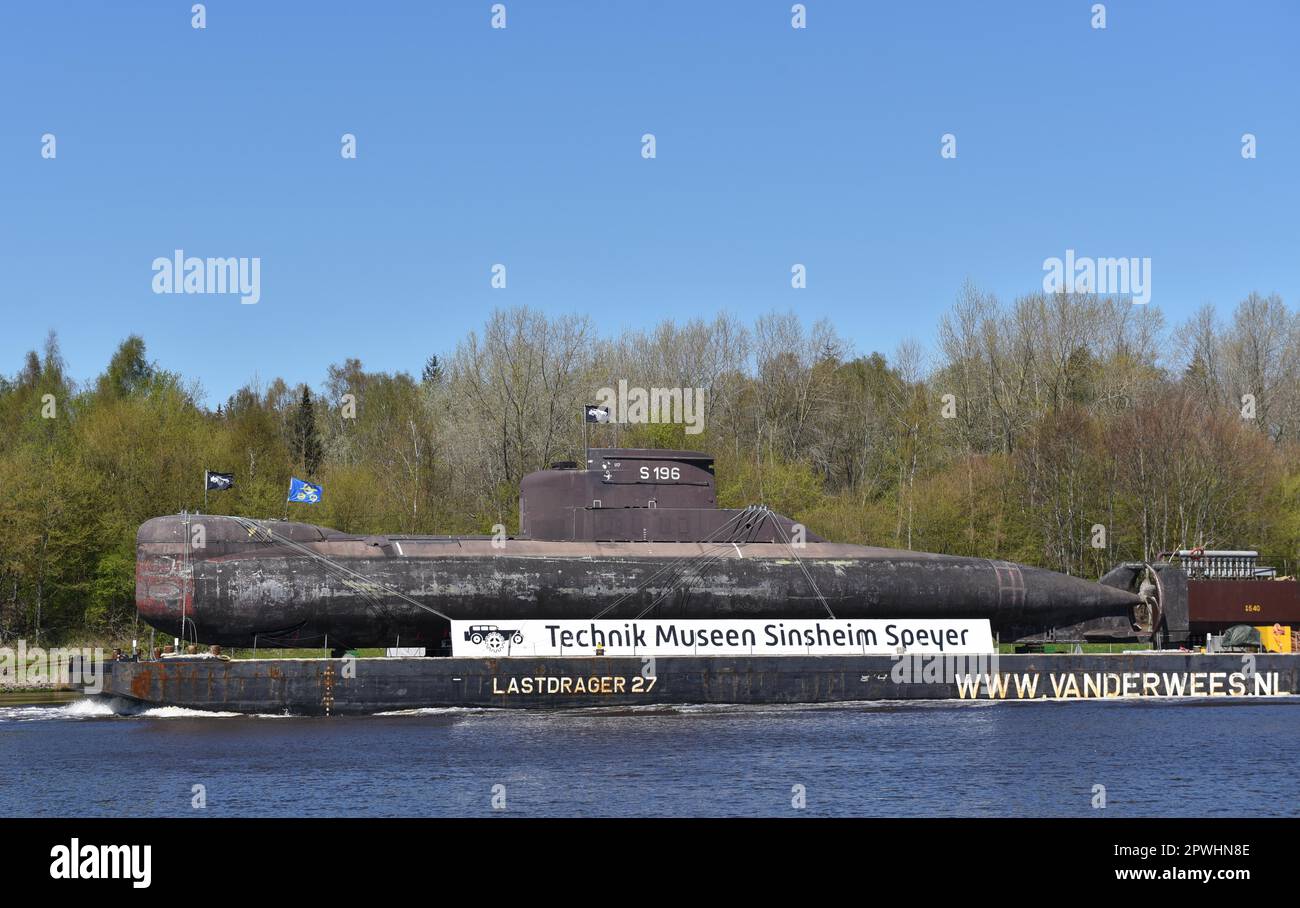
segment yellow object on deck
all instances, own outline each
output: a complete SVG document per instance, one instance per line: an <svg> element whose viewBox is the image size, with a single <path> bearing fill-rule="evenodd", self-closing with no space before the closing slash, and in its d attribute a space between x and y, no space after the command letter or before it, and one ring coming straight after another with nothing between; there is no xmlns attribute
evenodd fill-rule
<svg viewBox="0 0 1300 908"><path fill-rule="evenodd" d="M1277 653L1292 653L1292 631L1290 627L1276 624L1272 626L1261 626L1256 628L1259 632L1264 650Z"/></svg>

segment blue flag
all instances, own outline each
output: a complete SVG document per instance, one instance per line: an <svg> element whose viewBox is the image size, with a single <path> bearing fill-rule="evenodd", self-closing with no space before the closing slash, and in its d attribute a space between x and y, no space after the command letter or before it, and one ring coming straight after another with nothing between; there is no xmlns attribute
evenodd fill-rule
<svg viewBox="0 0 1300 908"><path fill-rule="evenodd" d="M288 502L309 503L313 504L320 502L322 490L320 486L311 484L296 478L291 478L291 485L288 497Z"/></svg>

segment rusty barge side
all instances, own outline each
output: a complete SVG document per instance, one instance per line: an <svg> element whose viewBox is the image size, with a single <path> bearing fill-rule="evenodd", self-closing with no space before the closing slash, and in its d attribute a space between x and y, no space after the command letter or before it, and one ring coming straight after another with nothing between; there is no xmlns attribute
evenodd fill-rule
<svg viewBox="0 0 1300 908"><path fill-rule="evenodd" d="M1300 654L1217 654L1146 652L1118 654L1033 654L973 657L808 656L659 657L655 659L586 657L476 659L444 658L173 660L112 663L99 695L153 707L166 705L254 714L353 715L426 708L569 708L704 704L818 704L889 700L1016 700L1160 697L1253 700L1300 694Z"/></svg>

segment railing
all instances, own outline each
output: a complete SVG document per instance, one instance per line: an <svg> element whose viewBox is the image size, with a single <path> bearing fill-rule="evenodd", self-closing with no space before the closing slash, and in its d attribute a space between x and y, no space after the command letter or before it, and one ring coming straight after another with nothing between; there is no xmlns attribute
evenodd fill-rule
<svg viewBox="0 0 1300 908"><path fill-rule="evenodd" d="M1274 568L1258 566L1258 552L1249 550L1235 551L1208 550L1196 548L1163 553L1160 557L1179 564L1191 579L1234 579L1241 580L1266 579L1276 575Z"/></svg>

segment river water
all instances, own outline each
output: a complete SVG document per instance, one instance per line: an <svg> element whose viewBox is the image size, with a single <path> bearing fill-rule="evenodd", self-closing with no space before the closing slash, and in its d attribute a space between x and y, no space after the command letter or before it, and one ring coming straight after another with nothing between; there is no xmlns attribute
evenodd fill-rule
<svg viewBox="0 0 1300 908"><path fill-rule="evenodd" d="M517 816L1297 816L1300 803L1300 697L1260 703L1154 700L1011 703L880 703L830 707L719 707L551 712L432 710L372 717L323 719L207 714L176 708L156 708L125 715L100 702L0 706L0 816L484 816L499 813Z"/></svg>

